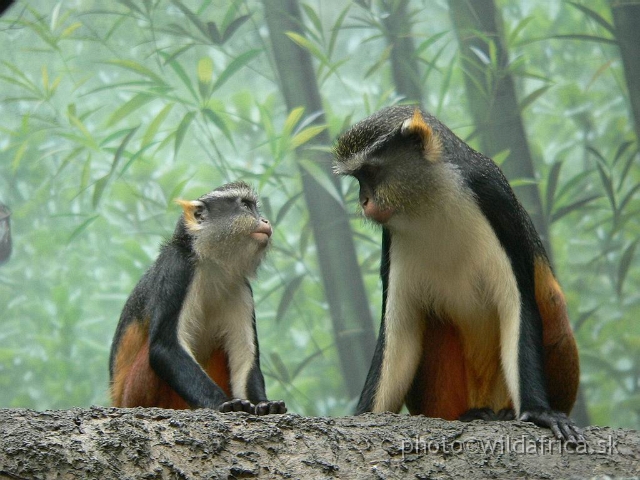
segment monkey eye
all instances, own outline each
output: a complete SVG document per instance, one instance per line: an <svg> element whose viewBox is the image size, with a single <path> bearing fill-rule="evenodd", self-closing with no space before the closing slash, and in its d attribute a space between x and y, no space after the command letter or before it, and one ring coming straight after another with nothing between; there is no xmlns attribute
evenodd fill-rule
<svg viewBox="0 0 640 480"><path fill-rule="evenodd" d="M246 199L242 199L241 202L242 206L247 209L251 211L254 207L254 202L253 202L250 200Z"/></svg>
<svg viewBox="0 0 640 480"><path fill-rule="evenodd" d="M364 165L353 175L359 180L370 181L374 180L379 171L379 167L374 166L370 165Z"/></svg>

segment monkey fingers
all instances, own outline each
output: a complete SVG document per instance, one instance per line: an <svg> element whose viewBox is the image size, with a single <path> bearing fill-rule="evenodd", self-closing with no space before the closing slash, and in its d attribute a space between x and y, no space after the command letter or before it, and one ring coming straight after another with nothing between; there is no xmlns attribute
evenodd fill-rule
<svg viewBox="0 0 640 480"><path fill-rule="evenodd" d="M233 399L222 403L218 409L221 412L240 412L253 413L255 407L249 400L241 399Z"/></svg>
<svg viewBox="0 0 640 480"><path fill-rule="evenodd" d="M284 401L280 400L278 401L265 401L258 403L255 407L254 413L257 415L278 414L283 414L287 412L287 409Z"/></svg>
<svg viewBox="0 0 640 480"><path fill-rule="evenodd" d="M566 441L572 443L584 443L585 439L581 429L575 425L571 419L564 413L551 410L532 410L523 412L518 420L531 422L541 427L550 428L557 439Z"/></svg>

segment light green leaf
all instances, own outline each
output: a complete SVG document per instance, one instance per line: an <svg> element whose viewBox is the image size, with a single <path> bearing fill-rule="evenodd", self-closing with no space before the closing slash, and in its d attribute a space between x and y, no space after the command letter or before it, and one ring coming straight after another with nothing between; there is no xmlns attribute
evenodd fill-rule
<svg viewBox="0 0 640 480"><path fill-rule="evenodd" d="M291 147L295 149L296 148L304 144L319 134L327 128L326 124L319 126L314 126L308 127L304 129L293 137L291 141Z"/></svg>
<svg viewBox="0 0 640 480"><path fill-rule="evenodd" d="M214 67L212 59L209 57L203 57L198 61L197 70L198 80L202 83L207 85L211 83L213 75L213 71Z"/></svg>
<svg viewBox="0 0 640 480"><path fill-rule="evenodd" d="M123 120L129 115L154 99L155 97L146 93L138 93L129 100L115 110L109 118L107 122L107 126L110 127Z"/></svg>

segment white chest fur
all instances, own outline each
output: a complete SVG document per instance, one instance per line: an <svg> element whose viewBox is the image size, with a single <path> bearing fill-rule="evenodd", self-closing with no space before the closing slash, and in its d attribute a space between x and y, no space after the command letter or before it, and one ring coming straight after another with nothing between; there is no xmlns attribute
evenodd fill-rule
<svg viewBox="0 0 640 480"><path fill-rule="evenodd" d="M212 267L202 266L197 268L183 304L178 323L178 336L181 346L201 365L205 365L214 350L223 349L227 355L229 366L232 395L237 398L247 398L246 390L247 378L254 361L256 348L252 323L253 303L249 289L243 278L233 279L225 278L224 273Z"/></svg>
<svg viewBox="0 0 640 480"><path fill-rule="evenodd" d="M430 312L457 325L462 333L465 347L471 349L470 355L484 355L483 351L495 348L496 342L500 343L500 355L505 381L515 408L519 412L518 343L520 327L520 295L510 262L491 226L468 189L463 187L450 166L440 165L442 171L438 183L444 187L434 192L430 202L419 215L393 217L389 225L392 236L390 255L389 294L385 317L388 343L385 355L402 357L408 368L415 368L420 349L416 339L424 328L425 313Z"/></svg>

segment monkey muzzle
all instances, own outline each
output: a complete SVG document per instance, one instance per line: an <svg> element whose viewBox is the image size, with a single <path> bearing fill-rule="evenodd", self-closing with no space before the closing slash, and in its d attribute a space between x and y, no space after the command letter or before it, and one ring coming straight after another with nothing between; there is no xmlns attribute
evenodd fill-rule
<svg viewBox="0 0 640 480"><path fill-rule="evenodd" d="M255 230L250 234L251 237L259 241L266 243L271 236L273 231L271 226L268 220L264 219L260 219L259 223Z"/></svg>
<svg viewBox="0 0 640 480"><path fill-rule="evenodd" d="M389 221L394 212L392 208L382 208L376 202L369 198L364 198L361 202L363 213L366 217L378 223L383 224Z"/></svg>

